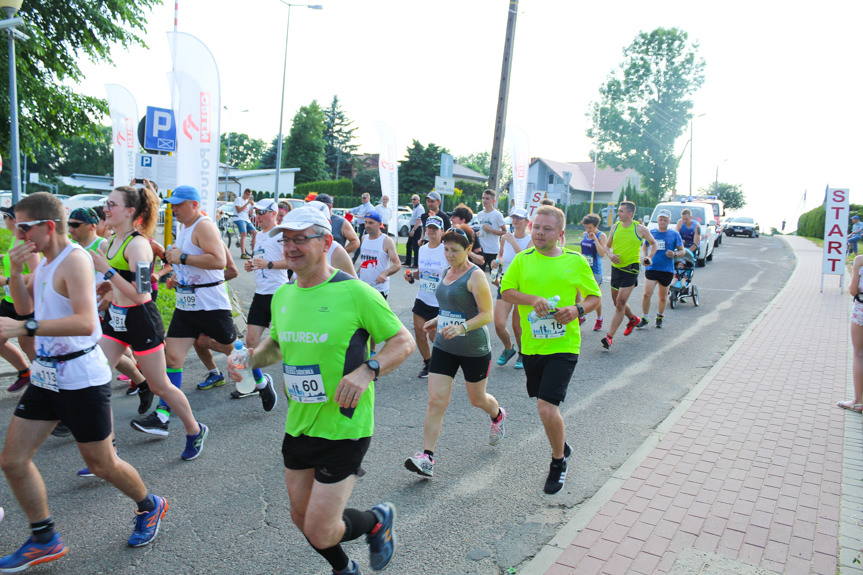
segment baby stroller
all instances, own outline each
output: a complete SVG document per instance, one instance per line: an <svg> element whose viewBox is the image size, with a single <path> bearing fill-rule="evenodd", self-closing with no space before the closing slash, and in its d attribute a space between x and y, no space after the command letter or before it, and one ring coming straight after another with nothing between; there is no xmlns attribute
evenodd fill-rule
<svg viewBox="0 0 863 575"><path fill-rule="evenodd" d="M674 280L669 289L669 302L672 309L676 307L678 302L684 303L686 297L691 297L694 306L698 306L700 302L699 297L698 288L692 281L695 265L695 256L692 251L686 249L684 255L675 258L675 275Z"/></svg>

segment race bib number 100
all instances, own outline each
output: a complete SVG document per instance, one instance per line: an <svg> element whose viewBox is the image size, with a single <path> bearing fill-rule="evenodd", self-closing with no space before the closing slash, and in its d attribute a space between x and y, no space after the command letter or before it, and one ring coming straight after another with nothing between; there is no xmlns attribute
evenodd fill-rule
<svg viewBox="0 0 863 575"><path fill-rule="evenodd" d="M286 393L293 401L300 403L325 403L328 399L322 378L319 365L298 366L294 366L283 364L283 369L284 385Z"/></svg>

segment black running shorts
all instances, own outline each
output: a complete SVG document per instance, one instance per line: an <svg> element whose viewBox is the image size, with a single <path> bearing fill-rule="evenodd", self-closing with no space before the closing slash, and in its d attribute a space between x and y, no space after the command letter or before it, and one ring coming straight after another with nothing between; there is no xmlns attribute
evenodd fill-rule
<svg viewBox="0 0 863 575"><path fill-rule="evenodd" d="M650 280L656 281L664 287L668 287L674 279L674 273L655 270L645 270L645 279Z"/></svg>
<svg viewBox="0 0 863 575"><path fill-rule="evenodd" d="M247 322L248 325L254 325L266 328L270 326L271 320L271 310L272 294L261 294L255 293L250 307Z"/></svg>
<svg viewBox="0 0 863 575"><path fill-rule="evenodd" d="M78 443L83 443L101 441L109 437L112 431L112 422L110 401L111 393L111 383L75 390L59 390L59 392L50 391L34 385L29 385L20 399L13 415L24 419L42 421L61 421L67 426Z"/></svg>
<svg viewBox="0 0 863 575"><path fill-rule="evenodd" d="M237 339L237 333L230 310L214 310L188 311L175 309L167 334L167 338L190 338L195 339L202 334L206 335L221 344L231 344Z"/></svg>
<svg viewBox="0 0 863 575"><path fill-rule="evenodd" d="M433 347L429 367L429 373L439 374L454 378L460 366L466 382L479 382L487 378L490 370L491 360L491 351L484 356L474 357L468 357L455 355L445 351L437 347Z"/></svg>
<svg viewBox="0 0 863 575"><path fill-rule="evenodd" d="M429 321L437 317L439 313L439 307L433 307L418 299L416 299L412 310L413 314L417 315L427 321Z"/></svg>
<svg viewBox="0 0 863 575"><path fill-rule="evenodd" d="M119 307L112 304L102 320L102 329L104 337L111 339L131 348L133 352L144 353L154 350L164 343L164 329L160 313L154 301L151 300L143 304L129 307Z"/></svg>
<svg viewBox="0 0 863 575"><path fill-rule="evenodd" d="M297 438L286 433L283 440L282 451L284 464L287 469L296 470L314 469L314 477L317 482L325 484L332 484L337 483L352 475L362 475L361 463L370 445L371 437L367 437L356 439L332 440L302 435Z"/></svg>
<svg viewBox="0 0 863 575"><path fill-rule="evenodd" d="M0 317L5 317L17 320L22 321L33 318L34 314L32 313L24 316L17 314L16 309L15 311L14 303L10 302L4 298L5 299L0 300Z"/></svg>
<svg viewBox="0 0 863 575"><path fill-rule="evenodd" d="M624 268L619 268L612 266L611 273L611 288L617 290L629 287L637 287L638 285L639 264L636 263Z"/></svg>
<svg viewBox="0 0 863 575"><path fill-rule="evenodd" d="M548 355L523 355L523 363L527 380L526 386L529 397L536 397L557 406L565 400L567 389L578 360L578 354L564 353L557 353Z"/></svg>

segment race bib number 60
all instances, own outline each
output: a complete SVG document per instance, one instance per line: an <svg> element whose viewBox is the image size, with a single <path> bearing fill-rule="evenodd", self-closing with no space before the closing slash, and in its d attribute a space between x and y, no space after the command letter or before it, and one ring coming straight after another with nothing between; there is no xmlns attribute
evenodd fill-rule
<svg viewBox="0 0 863 575"><path fill-rule="evenodd" d="M298 366L294 366L283 364L284 389L290 399L299 403L325 403L328 399L321 374L319 365Z"/></svg>

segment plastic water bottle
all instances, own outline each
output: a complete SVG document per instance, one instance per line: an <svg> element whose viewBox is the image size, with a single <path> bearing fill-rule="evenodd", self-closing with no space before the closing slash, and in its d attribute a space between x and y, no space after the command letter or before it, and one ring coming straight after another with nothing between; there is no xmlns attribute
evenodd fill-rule
<svg viewBox="0 0 863 575"><path fill-rule="evenodd" d="M239 392L244 394L251 393L256 387L254 377L252 376L249 364L249 351L241 340L237 339L234 343L234 352L227 358L233 368L242 374L242 380L236 383L236 387Z"/></svg>
<svg viewBox="0 0 863 575"><path fill-rule="evenodd" d="M547 299L548 304L551 309L555 309L561 298L558 294ZM539 318L533 309L528 316L528 322L533 323L539 319Z"/></svg>

